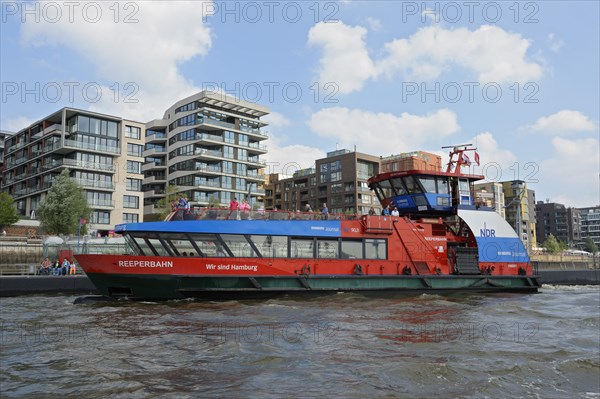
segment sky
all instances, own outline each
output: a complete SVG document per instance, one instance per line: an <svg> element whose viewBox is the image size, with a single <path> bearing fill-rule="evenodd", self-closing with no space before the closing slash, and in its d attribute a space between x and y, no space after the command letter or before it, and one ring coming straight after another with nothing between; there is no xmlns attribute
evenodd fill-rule
<svg viewBox="0 0 600 399"><path fill-rule="evenodd" d="M440 154L446 162L448 153L443 146L471 143L478 148L481 165L472 165L470 172L484 175L487 181L524 180L539 200L579 207L600 205L600 82L600 1L479 2L367 1L248 1L206 2L116 1L24 2L2 1L0 30L1 130L17 131L63 107L77 107L143 122L162 117L165 110L179 100L202 90L224 93L268 107L267 173L292 174L296 169L309 167L331 150L346 149L383 156L422 150Z"/></svg>

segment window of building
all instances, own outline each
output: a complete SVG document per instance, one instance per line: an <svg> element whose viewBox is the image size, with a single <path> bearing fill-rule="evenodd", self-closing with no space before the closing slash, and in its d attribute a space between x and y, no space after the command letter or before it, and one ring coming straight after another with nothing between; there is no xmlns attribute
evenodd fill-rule
<svg viewBox="0 0 600 399"><path fill-rule="evenodd" d="M139 197L135 196L124 195L123 200L123 207L126 208L139 209Z"/></svg>
<svg viewBox="0 0 600 399"><path fill-rule="evenodd" d="M90 222L94 224L110 224L110 212L108 211L104 211L94 210L91 214Z"/></svg>
<svg viewBox="0 0 600 399"><path fill-rule="evenodd" d="M136 139L140 139L141 137L141 128L127 125L125 127L125 137L130 138Z"/></svg>
<svg viewBox="0 0 600 399"><path fill-rule="evenodd" d="M134 179L126 178L126 190L129 191L141 191L142 184L142 180L140 179Z"/></svg>
<svg viewBox="0 0 600 399"><path fill-rule="evenodd" d="M123 213L123 223L138 223L139 221L139 216L138 214L130 213Z"/></svg>
<svg viewBox="0 0 600 399"><path fill-rule="evenodd" d="M234 148L229 146L224 146L223 149L223 157L233 159L234 157Z"/></svg>
<svg viewBox="0 0 600 399"><path fill-rule="evenodd" d="M130 161L128 159L127 164L127 169L126 169L128 173L141 173L142 162Z"/></svg>
<svg viewBox="0 0 600 399"><path fill-rule="evenodd" d="M144 149L145 148L141 145L129 143L127 145L127 154L130 156L134 156L141 157Z"/></svg>

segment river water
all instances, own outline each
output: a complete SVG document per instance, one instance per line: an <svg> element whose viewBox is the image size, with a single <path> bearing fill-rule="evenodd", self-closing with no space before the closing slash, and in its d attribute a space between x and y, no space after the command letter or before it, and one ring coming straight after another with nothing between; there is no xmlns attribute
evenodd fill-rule
<svg viewBox="0 0 600 399"><path fill-rule="evenodd" d="M440 296L436 295L368 297L346 293L309 299L289 297L258 301L195 302L191 301L73 304L75 296L38 296L1 298L0 396L8 398L293 398L339 397L344 398L600 398L600 288L545 286L539 294L518 294Z"/></svg>

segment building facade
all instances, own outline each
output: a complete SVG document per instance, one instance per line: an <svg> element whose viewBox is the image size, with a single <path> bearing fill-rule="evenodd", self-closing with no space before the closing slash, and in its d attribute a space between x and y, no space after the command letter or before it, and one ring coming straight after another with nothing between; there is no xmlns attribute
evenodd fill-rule
<svg viewBox="0 0 600 399"><path fill-rule="evenodd" d="M476 202L485 206L493 208L501 217L506 219L505 204L505 200L502 183L490 182L488 183L484 183L474 184L474 187Z"/></svg>
<svg viewBox="0 0 600 399"><path fill-rule="evenodd" d="M564 204L552 203L546 203L539 200L535 207L536 217L536 229L537 241L541 243L545 242L551 233L557 240L565 243L569 243L568 214L567 209Z"/></svg>
<svg viewBox="0 0 600 399"><path fill-rule="evenodd" d="M179 101L166 110L162 119L152 121L146 124L146 144L144 153L145 161L142 170L144 174L143 187L145 192L144 203L144 214L153 214L157 212L157 204L164 197L168 185L176 186L176 191L186 196L193 205L208 205L209 201L215 201L222 205L227 205L235 197L239 200L247 196L252 204L265 194L263 186L265 181L264 169L266 164L260 157L267 153L266 146L261 143L269 137L263 129L267 124L260 119L268 114L268 108L221 94L204 91Z"/></svg>
<svg viewBox="0 0 600 399"><path fill-rule="evenodd" d="M594 206L596 207L577 208L580 219L581 237L580 236L582 246L583 242L589 237L600 248L600 206Z"/></svg>
<svg viewBox="0 0 600 399"><path fill-rule="evenodd" d="M14 132L4 131L5 130L0 130L0 171L4 170L3 169L4 161L4 146L5 140L7 140L10 136L14 135ZM3 191L3 186L4 182L2 178L0 178L0 192Z"/></svg>
<svg viewBox="0 0 600 399"><path fill-rule="evenodd" d="M143 123L123 119L119 117L70 108L64 108L19 131L5 141L2 189L14 197L18 214L34 219L37 208L44 199L54 180L65 169L69 169L71 178L83 187L92 211L90 215L81 215L89 219L88 231L92 234L106 235L116 224L143 221L142 202L142 156L145 130Z"/></svg>
<svg viewBox="0 0 600 399"><path fill-rule="evenodd" d="M521 239L526 248L530 251L537 246L535 220L535 194L533 190L527 189L526 182L521 180L514 180L512 181L502 182L502 184L505 200L505 204L506 220L515 230Z"/></svg>
<svg viewBox="0 0 600 399"><path fill-rule="evenodd" d="M379 157L347 150L336 150L328 153L326 158L316 160L315 167L297 171L292 177L286 178L275 175L269 175L269 183L266 188L265 205L268 209L275 209L293 211L304 211L307 203L311 206L313 211L320 211L325 203L330 213L366 214L372 206L379 213L381 209L376 196L367 186L367 180L372 176L379 173Z"/></svg>

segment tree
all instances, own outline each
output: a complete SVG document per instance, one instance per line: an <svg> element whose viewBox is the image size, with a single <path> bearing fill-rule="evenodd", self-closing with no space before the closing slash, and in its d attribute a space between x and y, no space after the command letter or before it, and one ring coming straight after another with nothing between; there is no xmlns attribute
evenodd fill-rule
<svg viewBox="0 0 600 399"><path fill-rule="evenodd" d="M19 219L16 208L12 206L14 201L12 197L6 192L2 192L0 195L0 231L5 226L11 225L17 222Z"/></svg>
<svg viewBox="0 0 600 399"><path fill-rule="evenodd" d="M593 254L595 254L597 251L598 253L598 247L594 242L591 237L587 237L584 242L584 250Z"/></svg>
<svg viewBox="0 0 600 399"><path fill-rule="evenodd" d="M549 234L548 237L544 243L544 247L549 253L554 254L559 253L561 250L561 246L560 244L552 234Z"/></svg>
<svg viewBox="0 0 600 399"><path fill-rule="evenodd" d="M45 199L40 205L37 210L38 216L41 222L41 226L46 233L67 235L77 233L79 228L80 218L88 218L91 212L89 208L84 190L74 181L70 177L68 169L65 169L55 180ZM85 224L82 228L82 233L85 233L86 227Z"/></svg>
<svg viewBox="0 0 600 399"><path fill-rule="evenodd" d="M179 199L179 188L174 185L167 185L165 191L165 197L161 198L156 205L156 209L158 212L160 220L164 220L167 215L172 212L172 208L171 204L175 201Z"/></svg>

